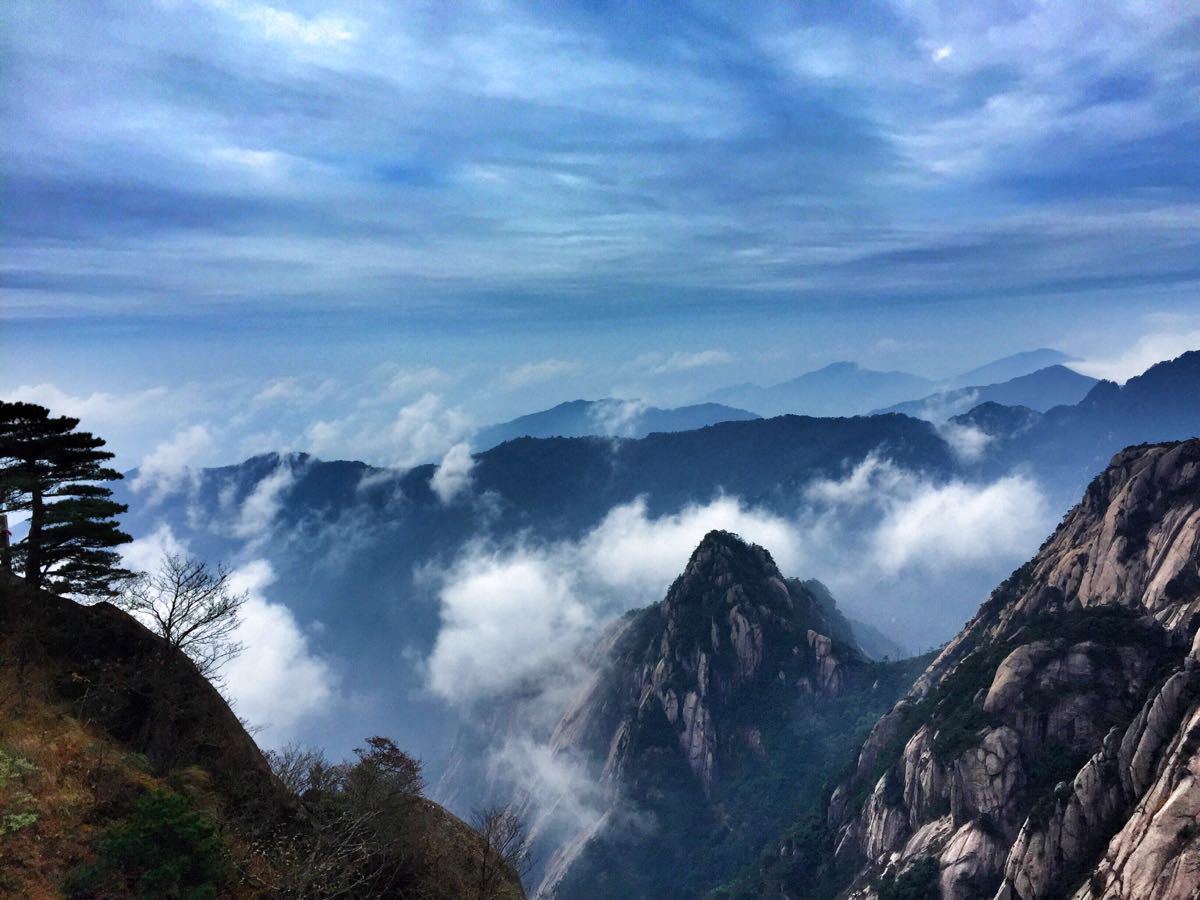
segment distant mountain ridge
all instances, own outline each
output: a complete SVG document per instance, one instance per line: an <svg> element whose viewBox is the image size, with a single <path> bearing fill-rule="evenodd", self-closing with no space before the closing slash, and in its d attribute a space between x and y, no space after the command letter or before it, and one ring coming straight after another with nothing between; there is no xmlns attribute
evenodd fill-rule
<svg viewBox="0 0 1200 900"><path fill-rule="evenodd" d="M577 400L561 403L549 409L521 416L509 421L482 428L472 437L472 446L479 451L486 450L510 440L523 437L539 438L601 436L641 438L655 432L689 431L725 421L742 421L759 418L755 413L715 403L704 403L675 408L650 407L635 400L603 399L594 401Z"/></svg>
<svg viewBox="0 0 1200 900"><path fill-rule="evenodd" d="M1068 364L1073 361L1072 357L1056 349L1041 348L1034 350L1021 352L1007 356L960 374L952 380L950 387L964 387L1000 383L1049 367Z"/></svg>
<svg viewBox="0 0 1200 900"><path fill-rule="evenodd" d="M943 421L955 415L962 414L983 403L996 403L1008 406L1021 406L1042 412L1061 405L1073 405L1081 401L1099 381L1061 365L1053 365L1003 382L991 384L977 384L932 394L920 399L907 401L875 411L881 413L900 413L934 421Z"/></svg>
<svg viewBox="0 0 1200 900"><path fill-rule="evenodd" d="M943 418L969 410L969 390L983 390L980 386L993 387L1045 369L1055 369L1054 373L1042 376L1042 383L1017 384L992 396L981 396L976 402L993 400L1045 409L1057 404L1077 402L1087 391L1078 381L1083 375L1074 379L1060 371L1072 358L1058 350L1044 348L1010 355L963 373L950 380L940 382L903 372L870 370L850 361L837 362L769 387L746 382L709 393L705 400L751 410L765 416L796 414L820 416L846 416L867 414L872 411L914 413L924 401L917 400L951 392L964 404L950 409Z"/></svg>
<svg viewBox="0 0 1200 900"><path fill-rule="evenodd" d="M1010 431L1000 427L998 418L992 422L998 451L989 455L986 466L992 472L1006 471L1016 465L1029 466L1046 481L1077 495L1093 476L1103 470L1111 456L1126 446L1156 441L1188 439L1200 435L1200 350L1193 350L1159 363L1121 385L1108 381L1098 381L1083 399L1075 405L1054 407L1035 418L1020 414L1010 420Z"/></svg>
<svg viewBox="0 0 1200 900"><path fill-rule="evenodd" d="M752 410L764 416L791 414L818 416L847 416L863 414L874 409L930 392L936 385L931 381L908 373L877 371L863 368L852 362L837 362L787 381L766 387L748 383L729 387L710 393L705 400Z"/></svg>

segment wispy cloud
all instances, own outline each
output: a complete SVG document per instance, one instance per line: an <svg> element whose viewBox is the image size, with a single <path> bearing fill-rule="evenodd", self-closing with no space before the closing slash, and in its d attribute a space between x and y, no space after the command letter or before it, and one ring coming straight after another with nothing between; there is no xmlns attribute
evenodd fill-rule
<svg viewBox="0 0 1200 900"><path fill-rule="evenodd" d="M435 470L431 480L431 487L443 504L448 504L452 502L469 487L475 463L469 444L465 442L460 442L449 449Z"/></svg>
<svg viewBox="0 0 1200 900"><path fill-rule="evenodd" d="M1154 214L1172 205L1195 221L1197 197L1190 174L1200 53L1190 35L1196 17L1169 3L982 4L936 10L924 4L879 3L833 19L806 5L767 4L735 13L682 3L664 29L661 9L608 18L574 5L370 6L348 16L335 7L302 13L265 3L213 1L110 9L18 2L4 7L5 59L15 84L2 144L13 213L5 218L7 285L17 308L186 314L260 297L274 307L336 309L349 296L361 308L436 310L450 321L492 310L573 317L582 309L618 317L671 302L693 310L772 303L771 298L957 298L966 286L1000 295L1100 276L1147 284L1186 277L1197 246ZM900 281L847 264L878 253L918 253ZM1067 219L1119 215L1119 231L1087 240L1036 211ZM1003 261L981 266L979 256L928 255L951 239L975 236ZM1014 220L1024 241L1000 240L989 225Z"/></svg>
<svg viewBox="0 0 1200 900"><path fill-rule="evenodd" d="M685 372L708 367L730 365L735 359L734 355L726 350L716 349L709 349L695 352L675 352L665 357L657 356L645 357L645 365L652 374L664 374Z"/></svg>
<svg viewBox="0 0 1200 900"><path fill-rule="evenodd" d="M197 424L180 431L171 438L159 444L142 460L132 484L134 491L145 495L147 504L153 505L184 486L190 479L196 466L208 461L215 445L210 429L205 425Z"/></svg>
<svg viewBox="0 0 1200 900"><path fill-rule="evenodd" d="M581 363L552 358L535 362L526 363L507 370L501 377L502 385L509 390L516 390L578 373L582 369Z"/></svg>
<svg viewBox="0 0 1200 900"><path fill-rule="evenodd" d="M1104 378L1122 383L1133 377L1142 373L1156 363L1174 358L1187 351L1200 349L1200 329L1185 327L1178 330L1153 333L1140 336L1131 347L1113 356L1083 360L1071 363L1072 368L1097 378Z"/></svg>

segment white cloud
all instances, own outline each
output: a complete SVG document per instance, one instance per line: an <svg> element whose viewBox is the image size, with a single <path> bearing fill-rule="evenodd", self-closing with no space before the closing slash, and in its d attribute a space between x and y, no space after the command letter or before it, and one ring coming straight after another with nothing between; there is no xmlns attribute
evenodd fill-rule
<svg viewBox="0 0 1200 900"><path fill-rule="evenodd" d="M527 363L505 371L500 378L505 389L513 390L578 373L582 366L577 362L551 358L537 362Z"/></svg>
<svg viewBox="0 0 1200 900"><path fill-rule="evenodd" d="M364 398L365 403L375 403L407 398L448 384L453 380L450 375L438 368L429 366L401 367L387 365L380 368L378 373L385 382L383 388L376 397Z"/></svg>
<svg viewBox="0 0 1200 900"><path fill-rule="evenodd" d="M625 365L627 369L645 371L653 375L660 375L691 371L702 368L727 365L735 361L736 357L731 353L722 349L709 349L701 351L689 352L678 351L668 355L656 352L643 354Z"/></svg>
<svg viewBox="0 0 1200 900"><path fill-rule="evenodd" d="M959 565L980 563L1000 557L1018 557L1034 548L1045 532L1047 515L1046 503L1036 484L1024 476L1010 476L984 486L955 482L944 485L918 484L909 496L889 510L873 536L874 561L885 574L894 574L906 568L915 567L934 571Z"/></svg>
<svg viewBox="0 0 1200 900"><path fill-rule="evenodd" d="M473 699L504 690L550 663L558 661L583 632L595 625L594 614L574 592L571 578L540 551L523 549L510 553L478 553L458 562L441 593L442 626L429 662L429 686L435 694L450 699Z"/></svg>
<svg viewBox="0 0 1200 900"><path fill-rule="evenodd" d="M674 352L663 362L652 370L657 374L662 374L675 372L690 371L695 369L729 364L736 360L732 353L720 349L711 349L691 353L681 352Z"/></svg>
<svg viewBox="0 0 1200 900"><path fill-rule="evenodd" d="M156 570L165 555L185 555L188 549L177 537L169 525L163 524L154 531L123 546L120 550L123 565L134 572L148 572Z"/></svg>
<svg viewBox="0 0 1200 900"><path fill-rule="evenodd" d="M154 410L167 395L167 389L161 386L127 393L94 392L86 395L71 395L50 382L31 385L22 385L3 395L3 399L10 402L23 401L46 406L54 415L67 415L80 418L82 427L89 428L118 424L128 424L130 420L142 418Z"/></svg>
<svg viewBox="0 0 1200 900"><path fill-rule="evenodd" d="M275 406L294 407L301 408L311 406L330 397L338 385L334 379L325 379L319 382L312 382L291 376L274 378L254 395L249 404L256 409Z"/></svg>
<svg viewBox="0 0 1200 900"><path fill-rule="evenodd" d="M948 444L957 457L964 462L971 463L981 460L993 438L978 426L944 422L938 428L938 432Z"/></svg>
<svg viewBox="0 0 1200 900"><path fill-rule="evenodd" d="M870 455L841 479L823 479L813 483L805 493L815 506L800 515L810 541L821 540L822 550L809 549L812 560L828 553L847 560L854 556L855 573L875 580L895 578L905 570L936 574L955 569L987 568L1001 560L1018 560L1033 552L1053 523L1045 496L1037 483L1024 475L1013 475L982 484L955 479L941 483L898 467L877 455Z"/></svg>
<svg viewBox="0 0 1200 900"><path fill-rule="evenodd" d="M1200 349L1200 329L1149 334L1142 336L1127 350L1113 357L1089 359L1071 363L1071 368L1090 376L1122 382L1142 373L1156 363L1174 358L1187 351Z"/></svg>
<svg viewBox="0 0 1200 900"><path fill-rule="evenodd" d="M978 404L979 391L974 390L963 390L959 391L949 391L929 396L915 413L916 417L932 423L942 423L954 416L967 412Z"/></svg>
<svg viewBox="0 0 1200 900"><path fill-rule="evenodd" d="M714 529L729 530L768 549L786 576L819 577L872 590L901 578L939 579L951 573L1001 570L1031 554L1052 524L1045 499L1034 481L1017 475L988 483L936 482L872 455L840 478L814 481L794 515L785 517L726 496L657 518L650 517L644 499L614 507L599 524L578 540L537 545L526 542L500 548L478 542L468 545L443 577L440 595L443 624L427 663L427 682L432 692L454 703L466 703L503 691L572 660L601 624L624 611L660 601L704 535Z"/></svg>
<svg viewBox="0 0 1200 900"><path fill-rule="evenodd" d="M703 536L713 530L727 530L770 549L782 570L794 570L799 562L793 525L786 520L767 511L744 506L736 497L721 497L707 504L689 506L680 512L655 519L649 518L644 498L612 508L599 525L586 535L579 545L574 564L589 583L601 587L608 593L628 596L621 604L630 609L661 599L673 579L680 573Z"/></svg>
<svg viewBox="0 0 1200 900"><path fill-rule="evenodd" d="M471 474L475 464L469 444L465 442L460 442L449 449L432 476L431 486L443 504L449 504L463 491L468 488L471 482Z"/></svg>
<svg viewBox="0 0 1200 900"><path fill-rule="evenodd" d="M603 434L614 437L629 436L633 433L638 419L647 406L645 402L638 400L611 400L596 403L589 410L589 416Z"/></svg>
<svg viewBox="0 0 1200 900"><path fill-rule="evenodd" d="M257 558L232 572L230 585L233 590L248 592L249 598L241 611L241 622L233 637L244 644L245 650L223 668L225 688L238 714L250 723L263 728L266 744L279 744L291 737L297 725L327 709L336 692L337 680L328 662L311 650L308 639L290 611L281 604L269 602L264 593L276 578L268 561Z"/></svg>
<svg viewBox="0 0 1200 900"><path fill-rule="evenodd" d="M472 430L472 421L460 407L447 407L438 394L426 393L394 414L389 420L377 411L360 410L348 416L331 420L315 420L306 429L305 441L311 452L319 456L360 459L379 465L405 468L439 459L453 446L463 440Z"/></svg>
<svg viewBox="0 0 1200 900"><path fill-rule="evenodd" d="M308 18L264 4L246 4L228 0L211 0L213 6L227 10L239 20L254 27L255 31L266 39L292 45L315 47L336 45L354 41L357 36L356 24L343 18L334 16L321 16Z"/></svg>
<svg viewBox="0 0 1200 900"><path fill-rule="evenodd" d="M489 764L493 773L516 789L517 795L529 798L533 802L534 835L564 827L574 832L584 831L597 822L607 806L604 790L583 761L558 751L547 743L536 739L528 733L512 734L490 754Z"/></svg>
<svg viewBox="0 0 1200 900"><path fill-rule="evenodd" d="M267 538L287 493L297 481L297 471L291 460L284 456L272 472L260 480L242 503L231 531L234 536L249 540L251 547Z"/></svg>
<svg viewBox="0 0 1200 900"><path fill-rule="evenodd" d="M433 693L459 703L500 692L562 660L610 616L660 600L706 532L718 528L732 530L773 550L786 570L797 567L796 542L788 521L763 511L745 508L735 498L720 498L709 504L690 506L676 514L650 520L644 499L616 507L579 542L567 541L544 546L521 545L499 550L479 544L469 546L446 574L440 594L443 624L428 662L428 683Z"/></svg>
<svg viewBox="0 0 1200 900"><path fill-rule="evenodd" d="M135 492L148 494L147 503L153 505L188 484L192 477L192 468L214 449L214 438L206 425L197 424L183 430L168 440L160 443L142 460L131 486Z"/></svg>

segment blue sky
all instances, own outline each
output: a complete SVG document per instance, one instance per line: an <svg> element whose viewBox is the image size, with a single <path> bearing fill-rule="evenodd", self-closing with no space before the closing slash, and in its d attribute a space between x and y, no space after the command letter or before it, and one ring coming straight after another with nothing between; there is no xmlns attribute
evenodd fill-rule
<svg viewBox="0 0 1200 900"><path fill-rule="evenodd" d="M576 396L626 395L677 404L733 381L781 379L841 358L938 377L1017 350L1053 345L1088 360L1091 371L1125 377L1142 363L1200 343L1200 13L1191 2L1089 3L319 3L284 6L238 0L168 0L143 4L8 2L0 12L3 200L0 394L30 396L80 413L132 462L203 427L210 440L195 456L207 463L278 445L406 465L488 422Z"/></svg>

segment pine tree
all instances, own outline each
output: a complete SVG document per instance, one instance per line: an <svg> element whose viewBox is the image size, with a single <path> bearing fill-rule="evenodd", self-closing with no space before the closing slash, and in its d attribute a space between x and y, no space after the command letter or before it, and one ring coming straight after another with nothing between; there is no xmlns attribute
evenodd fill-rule
<svg viewBox="0 0 1200 900"><path fill-rule="evenodd" d="M76 431L78 419L66 416L51 417L49 410L36 404L0 402L0 498L8 509L29 511L27 535L13 547L13 559L23 566L26 582L33 587L50 586L60 591L97 596L110 596L115 593L114 584L130 575L118 566L119 557L112 549L132 539L118 529L115 517L126 509L110 499L111 491L94 483L121 479L123 475L105 465L114 455L102 449L105 441L87 432Z"/></svg>

